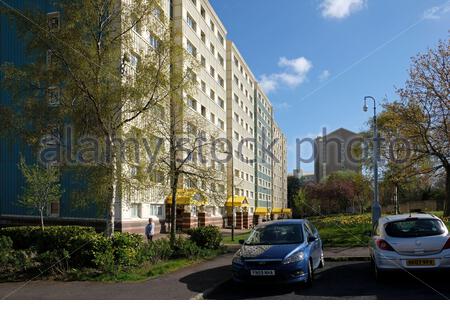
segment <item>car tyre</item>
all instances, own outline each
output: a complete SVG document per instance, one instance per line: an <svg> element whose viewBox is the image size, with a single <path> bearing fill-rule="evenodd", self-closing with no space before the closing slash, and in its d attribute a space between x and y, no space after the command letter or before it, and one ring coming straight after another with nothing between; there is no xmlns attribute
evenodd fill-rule
<svg viewBox="0 0 450 320"><path fill-rule="evenodd" d="M374 277L376 281L376 282L380 283L384 281L386 277L386 276L385 272L379 269L376 265L375 261L372 259L371 261Z"/></svg>
<svg viewBox="0 0 450 320"><path fill-rule="evenodd" d="M325 263L324 256L323 252L322 252L319 265L319 268L322 269L325 267Z"/></svg>
<svg viewBox="0 0 450 320"><path fill-rule="evenodd" d="M314 280L314 270L313 265L311 259L308 264L308 275L305 285L306 283L306 287L312 287Z"/></svg>

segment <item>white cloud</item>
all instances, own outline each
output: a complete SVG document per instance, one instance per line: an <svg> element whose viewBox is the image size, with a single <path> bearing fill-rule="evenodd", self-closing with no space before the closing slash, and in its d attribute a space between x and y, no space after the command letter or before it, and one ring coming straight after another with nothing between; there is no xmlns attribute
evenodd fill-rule
<svg viewBox="0 0 450 320"><path fill-rule="evenodd" d="M443 15L449 12L450 12L450 1L447 1L446 3L440 6L438 6L432 7L426 10L423 14L423 19L432 20L437 20L441 18L442 16Z"/></svg>
<svg viewBox="0 0 450 320"><path fill-rule="evenodd" d="M269 93L276 90L278 85L277 81L276 80L271 77L273 76L262 75L260 80L259 83L263 90L267 93Z"/></svg>
<svg viewBox="0 0 450 320"><path fill-rule="evenodd" d="M322 82L328 80L331 75L330 71L328 70L324 70L324 72L323 70L319 76L319 80L322 81Z"/></svg>
<svg viewBox="0 0 450 320"><path fill-rule="evenodd" d="M323 17L328 18L342 19L348 17L353 13L358 11L365 7L367 0L323 0L320 6L321 11Z"/></svg>
<svg viewBox="0 0 450 320"><path fill-rule="evenodd" d="M284 57L281 57L278 63L278 66L285 69L285 71L268 75L262 75L260 80L260 84L266 93L272 92L278 89L280 85L285 85L291 88L294 88L302 84L306 79L307 75L312 68L312 64L309 60L304 57L295 58L290 60Z"/></svg>

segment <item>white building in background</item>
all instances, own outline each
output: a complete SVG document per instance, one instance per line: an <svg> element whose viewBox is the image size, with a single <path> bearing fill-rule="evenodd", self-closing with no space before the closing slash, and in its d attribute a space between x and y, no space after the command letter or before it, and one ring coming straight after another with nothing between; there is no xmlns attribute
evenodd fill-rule
<svg viewBox="0 0 450 320"><path fill-rule="evenodd" d="M227 67L227 138L232 145L233 155L232 161L229 162L227 172L228 196L232 196L233 188L235 196L246 197L248 204L245 217L243 216L243 225L247 227L252 224L255 207L255 143L254 139L255 133L254 93L256 81L250 69L241 55L233 42L228 40L227 43L227 55L226 55Z"/></svg>

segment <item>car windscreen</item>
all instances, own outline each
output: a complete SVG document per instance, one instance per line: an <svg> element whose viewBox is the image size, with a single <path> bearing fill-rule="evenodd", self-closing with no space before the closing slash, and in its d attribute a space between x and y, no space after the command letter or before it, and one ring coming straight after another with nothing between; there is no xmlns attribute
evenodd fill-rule
<svg viewBox="0 0 450 320"><path fill-rule="evenodd" d="M445 233L445 229L443 224L440 220L434 219L408 219L404 220L391 222L385 225L385 230L388 236L393 237L402 238L423 237L441 235Z"/></svg>
<svg viewBox="0 0 450 320"><path fill-rule="evenodd" d="M275 224L273 225L262 226L253 230L249 238L245 243L248 245L275 245L292 244L303 243L303 233L301 224L283 225L279 225Z"/></svg>

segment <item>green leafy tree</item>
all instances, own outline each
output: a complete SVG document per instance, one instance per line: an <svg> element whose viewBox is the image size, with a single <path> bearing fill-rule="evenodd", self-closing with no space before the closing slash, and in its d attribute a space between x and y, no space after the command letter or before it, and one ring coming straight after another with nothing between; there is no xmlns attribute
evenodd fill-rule
<svg viewBox="0 0 450 320"><path fill-rule="evenodd" d="M410 176L431 175L444 176L446 180L445 215L450 217L450 128L449 124L450 114L450 77L450 40L440 41L437 47L429 50L425 54L420 54L413 58L408 79L404 87L398 91L401 101L386 104L384 110L385 122L383 126L388 137L400 138L405 142L398 151L406 155L400 165L394 162L390 163L388 178L393 180L393 184L399 184Z"/></svg>
<svg viewBox="0 0 450 320"><path fill-rule="evenodd" d="M112 1L96 0L55 1L55 11L59 12L59 20L55 20L36 7L22 13L9 6L2 7L3 11L17 28L19 37L23 40L27 54L34 62L19 66L8 64L2 66L3 78L2 87L10 93L12 99L6 114L28 145L38 148L43 136L49 136L63 145L64 127L68 122L72 125L76 136L92 136L98 142L99 154L91 152L88 157L90 162L88 167L78 168L67 160L70 155L66 152L60 162L61 168L69 166L87 181L85 189L89 191L80 197L82 203L95 202L102 217L106 211L106 235L113 236L117 206L127 191L134 192L158 185L153 178L159 169L154 158L129 159L122 156L130 151L120 143L137 132L144 137L155 137L155 133L165 132L164 141L170 141L171 161L178 159L179 151L175 146L180 122L175 118L184 112L185 101L180 97L194 86L192 71L185 68L174 68L178 62L191 58L182 46L171 23L164 14L158 0ZM165 172L164 177L173 177L173 171L180 167L171 166ZM164 128L156 128L155 118L164 121ZM178 186L176 179L172 178L171 187Z"/></svg>
<svg viewBox="0 0 450 320"><path fill-rule="evenodd" d="M42 231L44 228L44 217L47 213L50 203L59 201L62 193L61 189L59 172L58 168L51 166L47 168L40 165L27 165L23 159L21 159L19 167L25 179L25 186L22 194L19 198L19 203L28 208L35 210L39 213Z"/></svg>

